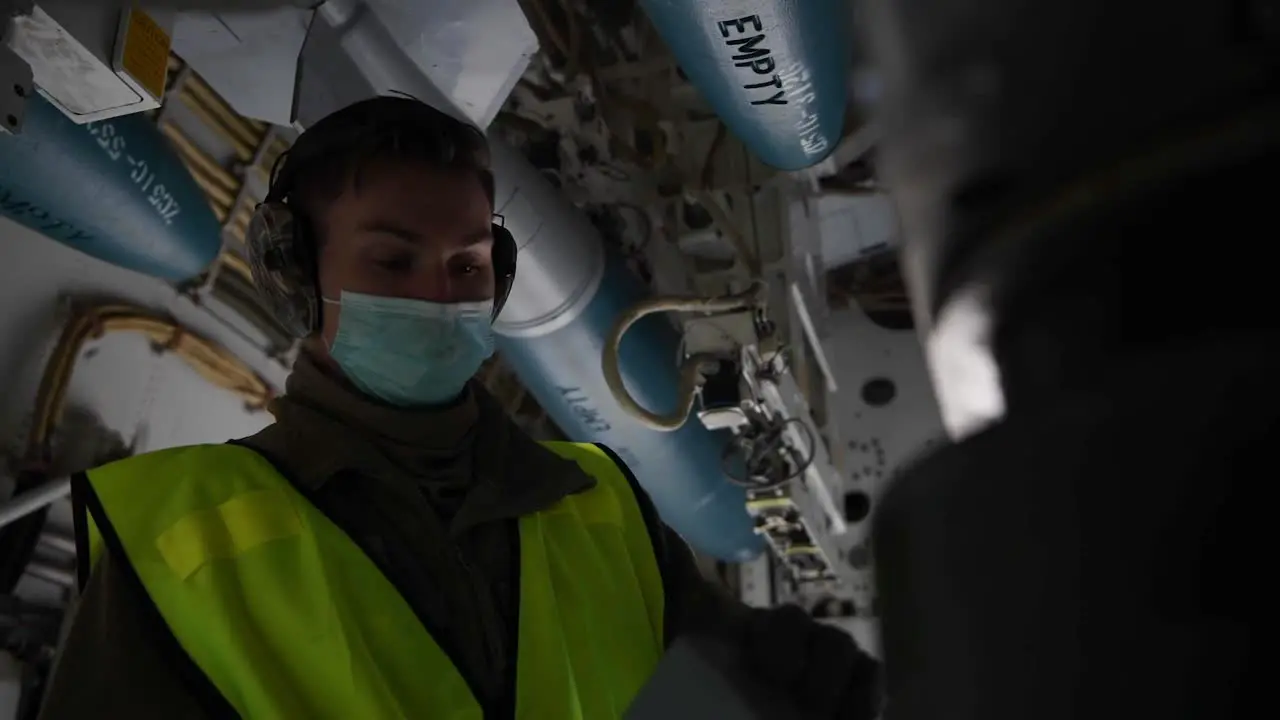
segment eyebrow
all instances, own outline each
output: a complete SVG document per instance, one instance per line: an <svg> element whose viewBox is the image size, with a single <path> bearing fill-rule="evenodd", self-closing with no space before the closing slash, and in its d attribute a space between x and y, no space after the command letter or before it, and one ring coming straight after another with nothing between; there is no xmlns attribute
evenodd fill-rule
<svg viewBox="0 0 1280 720"><path fill-rule="evenodd" d="M465 235L463 239L463 245L467 247L481 244L492 241L494 239L492 231L490 227L486 227L483 229L479 229Z"/></svg>
<svg viewBox="0 0 1280 720"><path fill-rule="evenodd" d="M408 228L386 220L370 220L359 224L360 231L380 233L390 235L406 242L419 243L424 239L422 235ZM461 247L470 247L488 242L494 238L490 226L469 233L462 238Z"/></svg>

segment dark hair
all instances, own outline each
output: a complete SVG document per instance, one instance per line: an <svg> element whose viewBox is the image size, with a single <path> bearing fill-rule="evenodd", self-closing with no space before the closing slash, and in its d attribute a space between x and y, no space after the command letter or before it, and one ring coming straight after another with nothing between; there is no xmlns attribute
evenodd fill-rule
<svg viewBox="0 0 1280 720"><path fill-rule="evenodd" d="M364 169L371 163L394 161L421 163L433 168L477 173L491 204L494 198L494 179L490 170L487 139L479 129L418 100L405 97L381 96L358 102L323 118L305 131L277 162L273 172L268 200L284 201L312 231L312 236L318 240L324 236L316 222L318 209L337 198L350 186L359 187Z"/></svg>

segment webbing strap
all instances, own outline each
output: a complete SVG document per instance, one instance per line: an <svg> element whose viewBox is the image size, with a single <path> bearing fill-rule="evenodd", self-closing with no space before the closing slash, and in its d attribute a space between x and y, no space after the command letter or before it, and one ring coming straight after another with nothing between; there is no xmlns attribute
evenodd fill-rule
<svg viewBox="0 0 1280 720"><path fill-rule="evenodd" d="M300 534L302 530L301 520L290 499L281 490L262 490L235 497L215 507L194 512L179 519L156 539L157 549L170 568L184 581L211 560L232 558L267 542Z"/></svg>

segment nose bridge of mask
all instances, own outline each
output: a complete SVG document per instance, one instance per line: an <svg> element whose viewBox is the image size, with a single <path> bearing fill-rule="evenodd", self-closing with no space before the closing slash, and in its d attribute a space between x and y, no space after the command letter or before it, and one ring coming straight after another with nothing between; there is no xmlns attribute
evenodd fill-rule
<svg viewBox="0 0 1280 720"><path fill-rule="evenodd" d="M494 304L492 299L477 301L468 301L449 303L442 303L410 298L375 295L342 290L339 300L321 296L322 302L343 307L357 307L363 310L441 320L483 317L487 318L491 316Z"/></svg>
<svg viewBox="0 0 1280 720"><path fill-rule="evenodd" d="M471 343L477 340L477 335L488 333L492 301L440 303L415 299L372 295L343 291L340 305L346 313L339 319L338 332L359 346L375 339L381 343L393 341L403 355L447 363L457 361Z"/></svg>
<svg viewBox="0 0 1280 720"><path fill-rule="evenodd" d="M399 405L431 404L447 401L461 391L466 382L493 352L491 321L492 301L453 303L436 303L408 298L382 297L344 291L339 302L342 309L335 338L330 353L354 383L369 394Z"/></svg>

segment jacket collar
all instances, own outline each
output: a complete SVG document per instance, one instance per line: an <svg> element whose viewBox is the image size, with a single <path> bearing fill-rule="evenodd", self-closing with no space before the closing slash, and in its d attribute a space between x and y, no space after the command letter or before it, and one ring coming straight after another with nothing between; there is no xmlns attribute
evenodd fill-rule
<svg viewBox="0 0 1280 720"><path fill-rule="evenodd" d="M367 398L342 378L331 374L304 352L299 358L286 385L286 393L270 407L278 422L243 442L283 463L302 492L315 492L342 474L396 481L415 483L428 491L433 483L454 483L465 496L449 524L451 533L460 533L475 525L522 516L546 509L564 497L589 489L596 482L575 463L549 452L519 429L479 382L473 380L457 403L442 409L398 409Z"/></svg>

